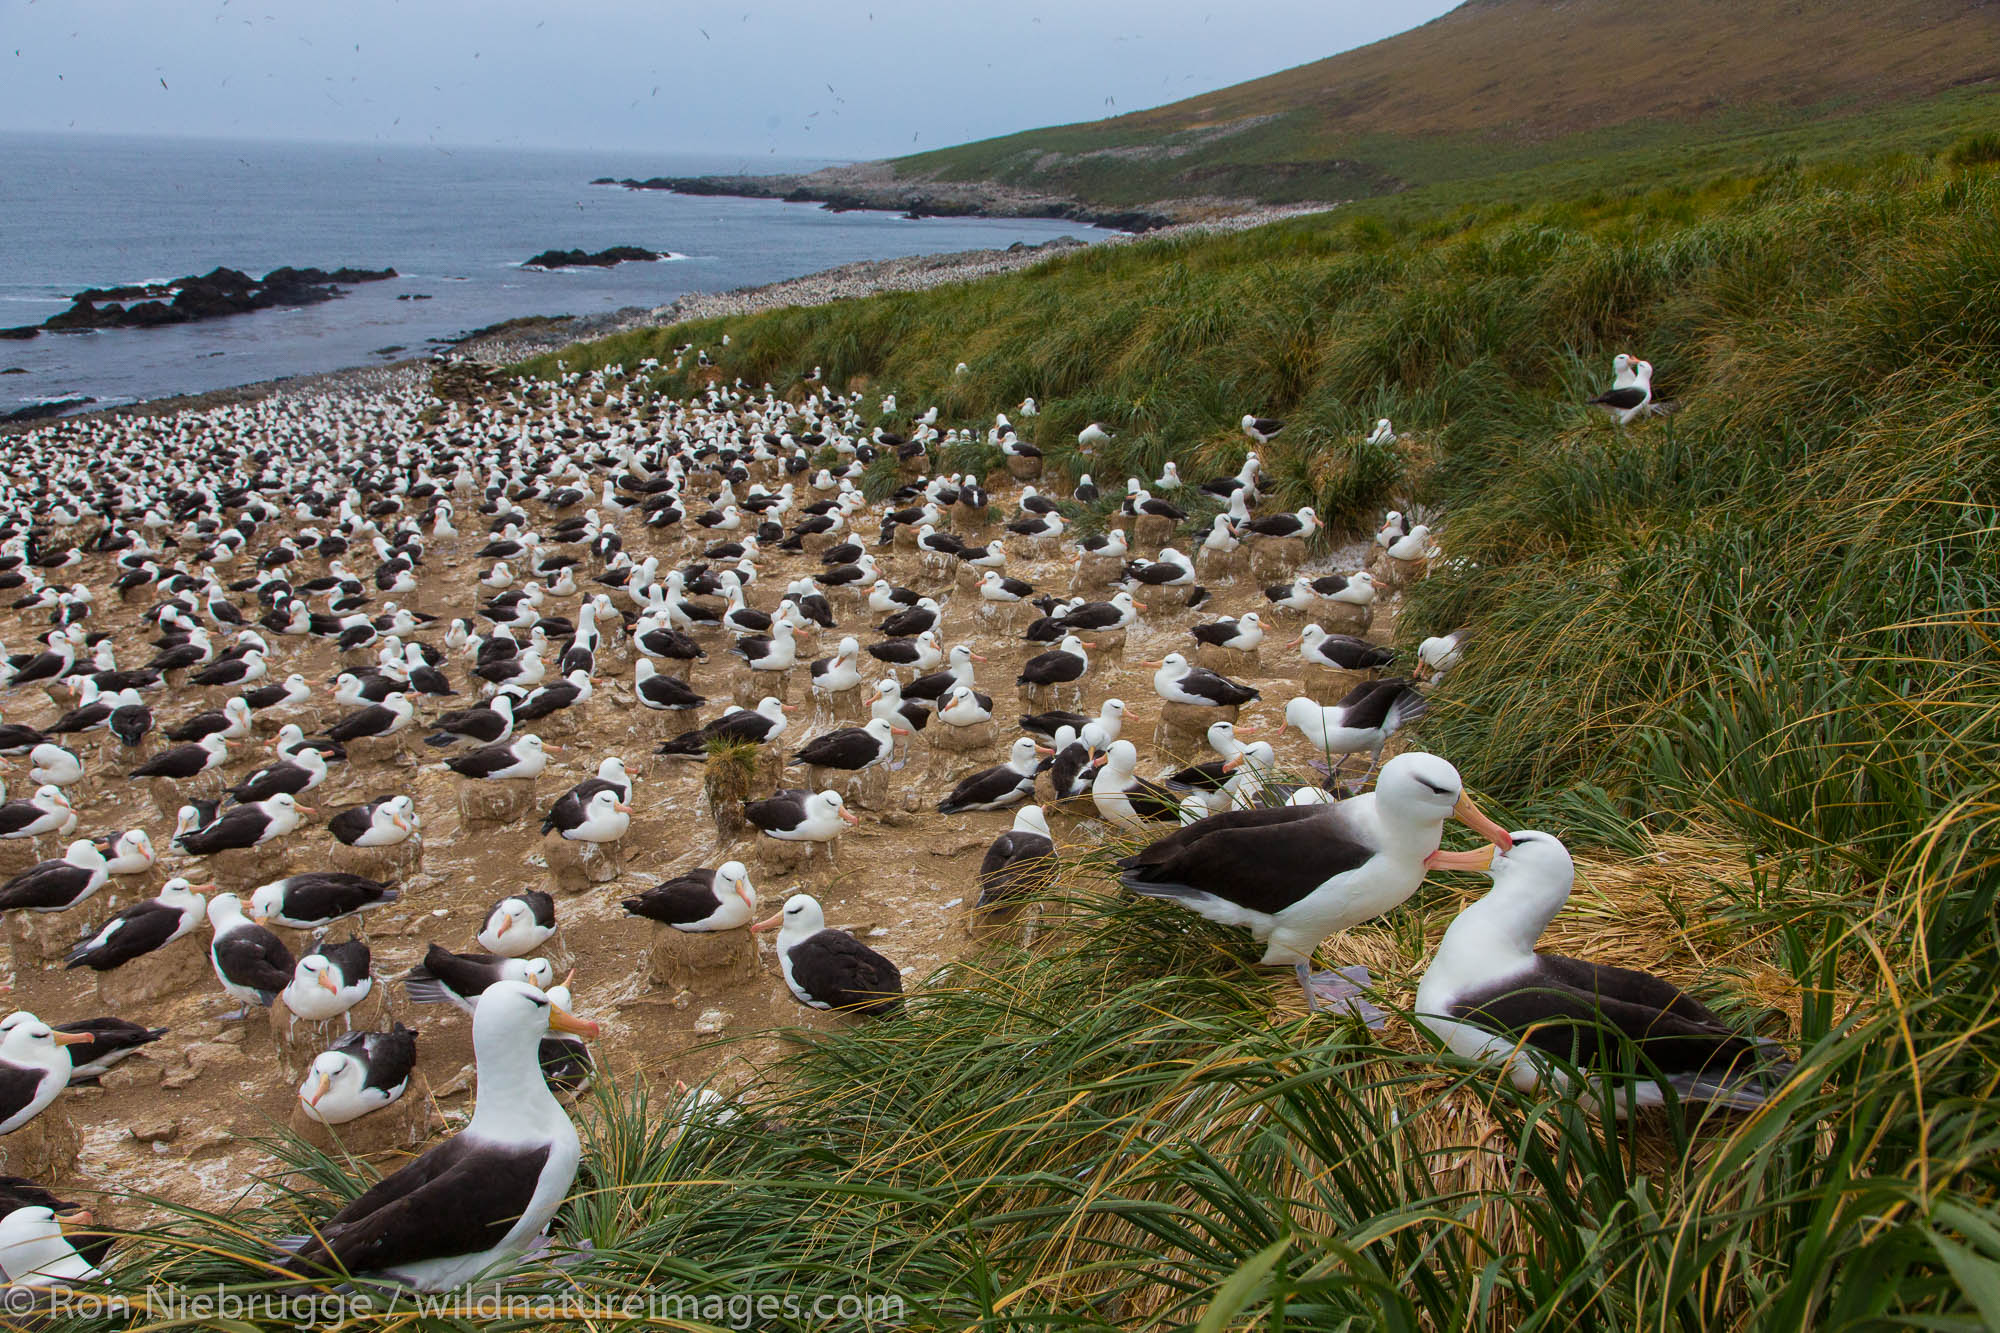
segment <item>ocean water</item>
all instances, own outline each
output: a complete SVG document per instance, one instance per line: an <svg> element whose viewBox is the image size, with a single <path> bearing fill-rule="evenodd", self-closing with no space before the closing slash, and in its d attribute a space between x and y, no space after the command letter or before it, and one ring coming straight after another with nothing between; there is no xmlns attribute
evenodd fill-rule
<svg viewBox="0 0 2000 1333"><path fill-rule="evenodd" d="M587 314L666 303L681 294L767 283L853 261L1098 235L1076 224L1041 220L907 219L878 213L831 213L809 204L687 197L587 184L594 178L807 169L820 164L662 153L396 147L0 133L0 326L35 324L67 307L75 290L200 274L222 264L258 276L277 266L396 268L398 279L356 286L336 301L162 328L54 334L0 344L0 381L0 410L74 394L120 403L373 363L429 350L426 341L533 314ZM593 250L628 243L685 257L604 269L525 270L520 262L549 247Z"/></svg>

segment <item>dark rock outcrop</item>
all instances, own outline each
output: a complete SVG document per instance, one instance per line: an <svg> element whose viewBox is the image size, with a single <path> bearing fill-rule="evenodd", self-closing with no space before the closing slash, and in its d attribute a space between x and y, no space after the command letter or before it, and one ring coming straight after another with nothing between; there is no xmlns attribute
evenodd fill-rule
<svg viewBox="0 0 2000 1333"><path fill-rule="evenodd" d="M549 249L524 262L523 267L545 269L582 266L607 267L626 262L649 262L662 258L662 253L636 246L620 245L592 253L577 249L563 250Z"/></svg>
<svg viewBox="0 0 2000 1333"><path fill-rule="evenodd" d="M47 319L39 328L55 331L74 331L105 328L144 328L193 322L277 307L295 307L332 300L344 295L341 286L389 279L398 276L395 269L370 270L345 267L334 269L280 267L259 280L234 269L219 267L204 275L191 275L166 283L90 289L74 294L72 308ZM9 337L33 336L33 328L7 331Z"/></svg>
<svg viewBox="0 0 2000 1333"><path fill-rule="evenodd" d="M890 211L910 217L1025 217L1063 219L1129 232L1150 231L1183 220L1157 211L1101 209L1074 199L961 182L942 183L902 180L836 181L837 172L827 171L808 176L790 175L627 178L615 181L600 178L592 184L617 184L629 189L660 190L691 196L764 198L815 203L830 211Z"/></svg>
<svg viewBox="0 0 2000 1333"><path fill-rule="evenodd" d="M491 395L506 392L508 381L499 368L468 359L451 359L434 362L431 371L430 391L442 401L469 404L479 401Z"/></svg>
<svg viewBox="0 0 2000 1333"><path fill-rule="evenodd" d="M55 418L71 410L98 401L92 396L73 396L28 405L10 412L0 413L0 423L20 423Z"/></svg>

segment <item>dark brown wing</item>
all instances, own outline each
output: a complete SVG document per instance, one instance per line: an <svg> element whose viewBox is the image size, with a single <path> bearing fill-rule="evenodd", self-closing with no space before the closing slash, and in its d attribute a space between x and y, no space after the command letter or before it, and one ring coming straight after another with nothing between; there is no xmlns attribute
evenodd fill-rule
<svg viewBox="0 0 2000 1333"><path fill-rule="evenodd" d="M206 856L219 851L250 845L265 826L266 816L262 810L248 805L236 807L209 825L184 835L180 843L189 853Z"/></svg>
<svg viewBox="0 0 2000 1333"><path fill-rule="evenodd" d="M179 926L182 912L151 899L127 908L114 919L120 924L101 947L93 950L88 947L102 930L85 937L67 955L67 967L88 966L97 971L110 970L161 947Z"/></svg>
<svg viewBox="0 0 2000 1333"><path fill-rule="evenodd" d="M704 920L715 913L719 906L712 887L715 870L702 868L653 887L634 897L622 900L628 913L671 925L683 925Z"/></svg>
<svg viewBox="0 0 2000 1333"><path fill-rule="evenodd" d="M1620 1068L1624 1047L1636 1048L1642 1058L1634 1064L1635 1072L1669 1075L1749 1069L1757 1059L1756 1046L1670 984L1644 973L1545 956L1533 974L1463 996L1452 1007L1452 1017L1486 1030L1522 1039L1526 1045L1584 1068Z"/></svg>
<svg viewBox="0 0 2000 1333"><path fill-rule="evenodd" d="M33 1100L46 1075L44 1070L27 1068L7 1063L0 1063L0 1121L18 1113Z"/></svg>
<svg viewBox="0 0 2000 1333"><path fill-rule="evenodd" d="M1006 899L1023 895L1052 870L1054 859L1054 844L1046 835L1018 829L1001 834L989 848L977 873L981 890L977 905L986 908Z"/></svg>
<svg viewBox="0 0 2000 1333"><path fill-rule="evenodd" d="M295 1268L308 1272L337 1268L351 1274L371 1273L416 1262L481 1252L497 1243L529 1205L549 1150L544 1146L520 1151L474 1142L461 1135L442 1144L403 1169L387 1177L328 1220L296 1255Z"/></svg>
<svg viewBox="0 0 2000 1333"><path fill-rule="evenodd" d="M284 989L292 980L296 963L283 943L271 932L260 929L238 929L212 944L212 951L227 976L235 983L257 991L274 995Z"/></svg>
<svg viewBox="0 0 2000 1333"><path fill-rule="evenodd" d="M1126 794L1134 813L1142 818L1176 823L1179 818L1179 795L1168 787L1144 778L1137 778Z"/></svg>
<svg viewBox="0 0 2000 1333"><path fill-rule="evenodd" d="M1721 1028L1727 1026L1723 1019L1697 1000L1668 981L1646 972L1589 962L1560 955L1537 955L1541 969L1565 984L1584 992L1613 994L1619 998L1648 1005L1691 1022Z"/></svg>
<svg viewBox="0 0 2000 1333"><path fill-rule="evenodd" d="M1364 864L1375 852L1349 837L1331 806L1307 806L1231 812L1201 820L1120 861L1122 883L1132 891L1150 896L1178 897L1202 893L1271 915L1302 900L1324 881Z"/></svg>
<svg viewBox="0 0 2000 1333"><path fill-rule="evenodd" d="M792 974L800 986L812 995L837 1009L850 1009L865 1013L887 1013L899 1006L902 996L902 979L895 965L845 932L827 928L814 936L792 955Z"/></svg>
<svg viewBox="0 0 2000 1333"><path fill-rule="evenodd" d="M1197 789L1207 791L1220 791L1227 783L1228 775L1224 770L1225 761L1218 759L1183 768L1161 779L1168 786L1174 788Z"/></svg>
<svg viewBox="0 0 2000 1333"><path fill-rule="evenodd" d="M383 705L375 704L355 711L338 720L328 731L328 738L341 743L376 734L378 730L384 729L394 717L394 711Z"/></svg>
<svg viewBox="0 0 2000 1333"><path fill-rule="evenodd" d="M872 737L860 728L844 728L821 735L808 742L795 753L795 760L812 766L843 768L859 768L877 748Z"/></svg>

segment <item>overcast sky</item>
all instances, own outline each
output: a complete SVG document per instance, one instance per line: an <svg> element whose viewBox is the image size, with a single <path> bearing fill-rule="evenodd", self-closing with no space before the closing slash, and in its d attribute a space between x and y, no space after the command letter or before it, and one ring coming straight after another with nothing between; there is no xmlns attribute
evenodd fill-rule
<svg viewBox="0 0 2000 1333"><path fill-rule="evenodd" d="M1158 105L1371 42L1444 13L1456 0L1063 0L978 5L960 0L531 0L0 0L0 129L162 133L197 136L686 151L865 159Z"/></svg>

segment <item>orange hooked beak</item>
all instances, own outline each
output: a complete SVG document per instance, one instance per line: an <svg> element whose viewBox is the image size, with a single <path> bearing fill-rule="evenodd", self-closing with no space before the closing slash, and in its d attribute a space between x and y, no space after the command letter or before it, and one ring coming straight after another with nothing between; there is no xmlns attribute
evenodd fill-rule
<svg viewBox="0 0 2000 1333"><path fill-rule="evenodd" d="M615 802L613 808L617 811L629 815L633 813L632 807L628 804L624 802Z"/></svg>
<svg viewBox="0 0 2000 1333"><path fill-rule="evenodd" d="M1461 795L1453 810L1453 815L1474 831L1502 850L1512 850L1513 838L1509 832L1483 813L1466 793Z"/></svg>
<svg viewBox="0 0 2000 1333"><path fill-rule="evenodd" d="M788 714L795 714L799 711L797 706L786 704L781 704L781 710Z"/></svg>
<svg viewBox="0 0 2000 1333"><path fill-rule="evenodd" d="M851 826L858 826L860 822L859 818L850 811L844 808L839 811L840 818Z"/></svg>
<svg viewBox="0 0 2000 1333"><path fill-rule="evenodd" d="M1513 836L1480 810L1467 793L1461 795L1452 812L1453 816L1484 838L1494 847L1504 851L1513 848ZM1443 865L1434 859L1439 856L1474 855L1479 854L1434 853L1427 861L1427 865ZM1490 864L1491 856L1488 851L1486 864ZM1477 867L1457 866L1451 868L1485 868Z"/></svg>
<svg viewBox="0 0 2000 1333"><path fill-rule="evenodd" d="M776 929L782 924L783 910L764 920L751 924L750 929L752 933L759 933Z"/></svg>
<svg viewBox="0 0 2000 1333"><path fill-rule="evenodd" d="M64 1047L91 1043L94 1039L89 1033L66 1032L55 1032L52 1037L54 1044Z"/></svg>
<svg viewBox="0 0 2000 1333"><path fill-rule="evenodd" d="M317 976L317 984L330 993L337 994L339 989L327 972L319 972Z"/></svg>
<svg viewBox="0 0 2000 1333"><path fill-rule="evenodd" d="M575 1035L587 1040L597 1037L601 1030L597 1022L580 1018L566 1010L551 1003L549 1017L549 1026L551 1030Z"/></svg>
<svg viewBox="0 0 2000 1333"><path fill-rule="evenodd" d="M1425 858L1426 869L1444 870L1487 871L1491 866L1496 850L1492 843L1474 850L1461 852L1438 851Z"/></svg>

